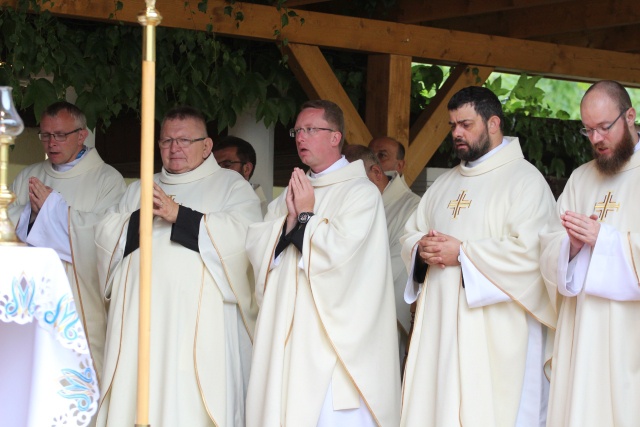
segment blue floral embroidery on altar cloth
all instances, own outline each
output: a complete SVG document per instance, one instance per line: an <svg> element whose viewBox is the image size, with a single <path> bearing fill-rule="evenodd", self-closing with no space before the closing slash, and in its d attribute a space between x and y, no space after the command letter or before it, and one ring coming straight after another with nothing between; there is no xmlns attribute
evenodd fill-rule
<svg viewBox="0 0 640 427"><path fill-rule="evenodd" d="M83 373L70 369L62 369L63 376L60 381L62 389L58 391L58 394L67 399L75 400L78 409L84 412L88 411L95 400L94 389L97 389L95 382L93 369L87 367Z"/></svg>
<svg viewBox="0 0 640 427"><path fill-rule="evenodd" d="M79 319L72 296L69 294L65 294L58 302L54 311L47 311L44 315L44 321L48 324L53 326L58 332L63 331L63 334L66 339L71 341L77 339L79 335L74 326L78 323Z"/></svg>
<svg viewBox="0 0 640 427"><path fill-rule="evenodd" d="M7 316L22 317L25 313L30 317L34 316L35 306L34 296L35 298L36 285L32 278L30 281L24 275L19 278L14 278L12 282L12 299L7 302L5 312Z"/></svg>

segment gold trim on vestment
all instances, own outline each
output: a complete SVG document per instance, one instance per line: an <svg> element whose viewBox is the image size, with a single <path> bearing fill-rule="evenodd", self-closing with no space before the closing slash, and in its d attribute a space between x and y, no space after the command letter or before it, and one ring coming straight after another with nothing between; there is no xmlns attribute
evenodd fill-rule
<svg viewBox="0 0 640 427"><path fill-rule="evenodd" d="M247 332L251 342L253 345L253 333L250 331L246 320L244 314L240 301L231 281L224 261L220 251L217 246L212 236L207 223L205 214L203 217L205 227L207 231L208 236L217 254L221 264L224 273L230 288L236 299L236 304L239 308L239 310L245 329ZM212 278L215 284L215 280L212 274ZM224 304L224 297L223 302Z"/></svg>
<svg viewBox="0 0 640 427"><path fill-rule="evenodd" d="M122 340L123 332L125 321L125 309L126 303L127 289L129 274L131 263L131 255L127 265L127 270L125 276L123 295L121 322L120 332L119 339L118 352L116 360L116 366L114 367L113 374L110 379L109 384L106 390L102 395L97 410L97 414L99 414L103 403L107 396L110 392L112 387L115 376L116 376L121 353L122 345ZM107 411L107 424L108 422L108 417L109 411ZM105 348L106 351L106 345Z"/></svg>
<svg viewBox="0 0 640 427"><path fill-rule="evenodd" d="M94 360L89 335L89 330L87 325L80 286L77 273L72 240L71 225L71 206L68 206L67 219L68 217L68 227L67 231L71 258L71 267L73 272L73 276L75 281L75 285L70 284L70 286L75 286L79 300L76 304L76 308L80 308L82 323L84 330L90 356L92 366L96 375L96 379L98 386L98 390L100 390L100 378L101 374L97 369ZM93 284L89 284L89 286L93 286Z"/></svg>
<svg viewBox="0 0 640 427"><path fill-rule="evenodd" d="M485 274L481 270L473 261L471 257L470 258L465 249L464 245L460 245L461 249L466 255L468 260L473 264L476 269L482 273L484 277L500 290L504 293L515 303L521 307L524 311L532 316L536 320L541 324L555 331L556 327L551 326L544 322L540 319L534 314L516 298L508 292L506 292L503 288L499 286ZM460 272L462 278L462 270L460 265ZM540 274L540 279L543 280L541 273Z"/></svg>
<svg viewBox="0 0 640 427"><path fill-rule="evenodd" d="M358 385L349 371L346 365L343 361L326 328L318 310L315 298L313 298L313 288L311 284L311 258L313 234L309 238L309 252L307 268L309 273L307 278L310 291L316 312L318 314L318 318L328 340L335 353L337 358L344 368L345 371L348 375L354 386L357 390L360 396L367 407L372 417L378 426L382 426L363 393L358 386ZM324 218L320 221L329 224L328 218ZM317 226L313 233L318 230Z"/></svg>
<svg viewBox="0 0 640 427"><path fill-rule="evenodd" d="M210 411L203 393L200 380L198 369L197 354L197 345L199 325L200 315L202 300L202 296L204 285L204 279L206 267L203 262L202 268L201 283L198 301L198 308L196 316L196 325L194 333L193 354L194 370L198 387L203 404L208 415L216 427L219 425L215 420ZM226 366L227 361L225 361L225 373L228 366ZM224 308L223 306L223 318L224 320ZM224 305L224 301L221 303ZM225 337L226 335L226 329L225 331ZM225 403L225 409L226 407L226 401Z"/></svg>
<svg viewBox="0 0 640 427"><path fill-rule="evenodd" d="M640 281L634 257L633 248L633 246L631 240L631 233L629 230L627 233L627 237L628 241L632 264L638 285L640 286Z"/></svg>

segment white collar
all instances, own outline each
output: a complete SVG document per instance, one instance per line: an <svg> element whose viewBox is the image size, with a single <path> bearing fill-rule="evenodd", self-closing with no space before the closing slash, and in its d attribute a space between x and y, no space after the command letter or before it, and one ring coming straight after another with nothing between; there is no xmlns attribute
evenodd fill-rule
<svg viewBox="0 0 640 427"><path fill-rule="evenodd" d="M349 163L346 159L344 155L342 157L335 162L329 167L323 171L318 173L314 173L311 169L310 172L310 177L314 178L318 178L348 165Z"/></svg>
<svg viewBox="0 0 640 427"><path fill-rule="evenodd" d="M494 155L503 148L509 143L504 137L501 143L501 144L496 147L485 154L479 158L475 160L466 162L466 167L471 168L472 168L482 163Z"/></svg>

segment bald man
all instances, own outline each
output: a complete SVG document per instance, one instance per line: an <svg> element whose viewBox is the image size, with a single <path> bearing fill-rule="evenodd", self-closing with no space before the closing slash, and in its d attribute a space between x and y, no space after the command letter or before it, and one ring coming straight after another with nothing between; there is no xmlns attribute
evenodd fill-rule
<svg viewBox="0 0 640 427"><path fill-rule="evenodd" d="M600 81L589 88L581 101L582 134L591 142L594 159L573 171L557 204L557 213L549 226L549 231L542 234L541 271L559 315L553 357L548 419L548 425L570 427L637 426L638 421L637 403L640 399L640 375L638 369L640 342L637 332L640 321L640 292L637 267L640 263L640 204L636 187L640 181L640 141L634 125L636 114L627 91L615 81Z"/></svg>
<svg viewBox="0 0 640 427"><path fill-rule="evenodd" d="M377 157L384 172L392 172L394 171L401 175L403 174L405 163L405 148L400 142L393 138L386 136L373 138L369 144L369 147Z"/></svg>

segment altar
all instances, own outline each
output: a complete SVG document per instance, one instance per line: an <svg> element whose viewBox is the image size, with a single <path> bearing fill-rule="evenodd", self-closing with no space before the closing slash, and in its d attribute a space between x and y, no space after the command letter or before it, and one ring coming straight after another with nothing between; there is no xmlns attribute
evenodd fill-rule
<svg viewBox="0 0 640 427"><path fill-rule="evenodd" d="M0 423L3 427L88 426L97 410L99 397L97 377L92 363L85 333L76 308L64 267L53 249L15 246L0 246Z"/></svg>

